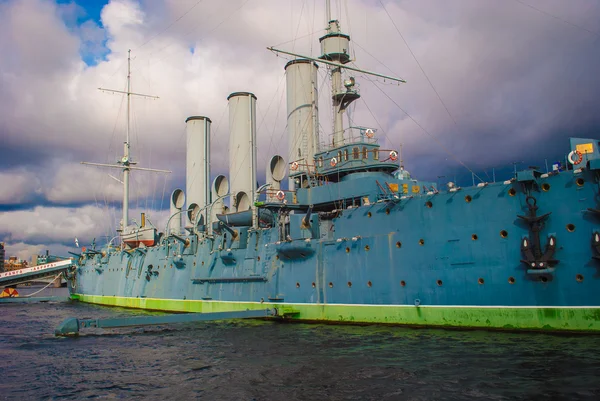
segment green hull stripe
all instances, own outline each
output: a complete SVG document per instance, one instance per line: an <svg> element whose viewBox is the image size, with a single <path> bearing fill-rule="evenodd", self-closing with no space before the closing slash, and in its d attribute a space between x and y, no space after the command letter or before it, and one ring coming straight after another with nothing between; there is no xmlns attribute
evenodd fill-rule
<svg viewBox="0 0 600 401"><path fill-rule="evenodd" d="M507 307L431 307L366 305L308 304L241 302L234 302L207 300L186 300L143 298L136 298L74 294L82 302L121 307L177 312L197 312L201 313L231 311L251 309L263 309L269 306L299 312L291 318L301 320L352 323L375 323L422 326L477 328L490 328L514 330L581 331L600 331L600 307L580 308L521 307L517 308Z"/></svg>

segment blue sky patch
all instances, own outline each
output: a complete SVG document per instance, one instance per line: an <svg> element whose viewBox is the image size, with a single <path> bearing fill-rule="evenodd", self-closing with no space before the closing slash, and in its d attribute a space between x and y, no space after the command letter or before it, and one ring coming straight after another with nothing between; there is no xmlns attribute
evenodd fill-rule
<svg viewBox="0 0 600 401"><path fill-rule="evenodd" d="M81 0L77 1L69 0L57 0L59 12L65 24L70 30L78 35L81 39L80 54L83 61L89 66L93 66L104 60L111 51L106 47L107 39L106 33L101 23L101 12L103 8L109 2L106 0Z"/></svg>

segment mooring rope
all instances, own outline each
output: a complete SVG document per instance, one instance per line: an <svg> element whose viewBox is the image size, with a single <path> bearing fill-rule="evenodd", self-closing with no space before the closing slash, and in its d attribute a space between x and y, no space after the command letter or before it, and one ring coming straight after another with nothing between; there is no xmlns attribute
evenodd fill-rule
<svg viewBox="0 0 600 401"><path fill-rule="evenodd" d="M60 273L47 285L41 289L40 290L28 295L22 297L24 298L31 297L41 292L47 288L55 282L62 274L63 273Z"/></svg>

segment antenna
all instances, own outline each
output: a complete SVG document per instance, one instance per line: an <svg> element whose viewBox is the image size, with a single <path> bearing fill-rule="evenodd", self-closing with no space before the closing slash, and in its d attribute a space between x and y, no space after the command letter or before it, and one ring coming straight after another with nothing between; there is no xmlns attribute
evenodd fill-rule
<svg viewBox="0 0 600 401"><path fill-rule="evenodd" d="M403 145L404 144L400 143L399 151L400 167L403 171L404 168L403 157Z"/></svg>
<svg viewBox="0 0 600 401"><path fill-rule="evenodd" d="M126 91L115 90L113 89L97 88L106 92L127 94L127 115L126 136L124 144L124 156L115 164L105 164L99 163L81 162L81 164L105 167L118 168L122 169L123 173L123 216L121 230L128 226L129 218L129 178L130 170L138 170L168 173L172 171L146 168L134 167L135 163L130 160L130 99L132 95L155 99L160 98L157 96L149 95L131 92L131 51L129 48L128 52L127 89Z"/></svg>

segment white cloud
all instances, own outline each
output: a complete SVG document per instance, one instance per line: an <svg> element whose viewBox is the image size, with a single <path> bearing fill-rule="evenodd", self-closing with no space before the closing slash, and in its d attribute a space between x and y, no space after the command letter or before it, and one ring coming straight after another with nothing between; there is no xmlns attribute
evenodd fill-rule
<svg viewBox="0 0 600 401"><path fill-rule="evenodd" d="M90 243L95 237L98 243L102 243L116 235L115 231L121 218L120 211L110 207L83 206L78 208L56 207L46 207L38 206L32 210L8 211L0 214L0 235L8 243L22 242L33 245L53 243L71 244L76 236L81 244ZM133 208L130 212L131 218L140 223L140 212L145 211L147 216L159 231L164 231L168 216L168 210L158 210Z"/></svg>
<svg viewBox="0 0 600 401"><path fill-rule="evenodd" d="M3 188L0 192L0 204L9 205L16 205L28 202L32 199L32 197L41 192L41 184L38 178L33 173L26 171L19 171L1 172L0 170L0 188Z"/></svg>

